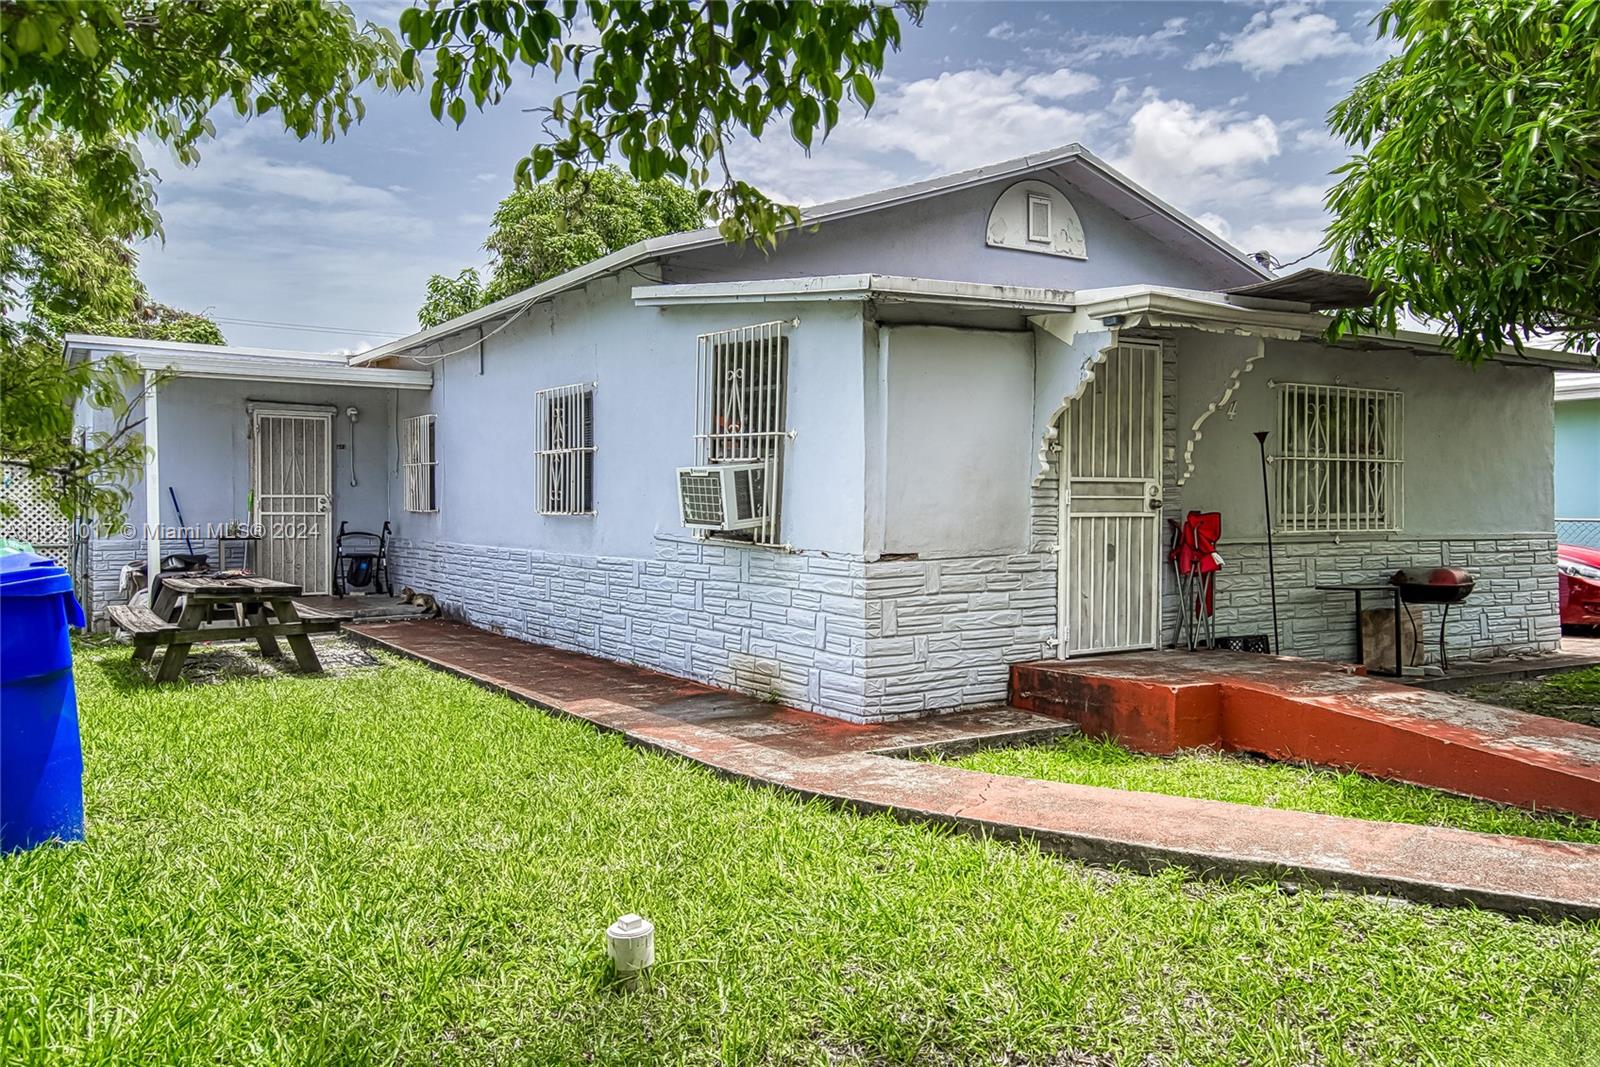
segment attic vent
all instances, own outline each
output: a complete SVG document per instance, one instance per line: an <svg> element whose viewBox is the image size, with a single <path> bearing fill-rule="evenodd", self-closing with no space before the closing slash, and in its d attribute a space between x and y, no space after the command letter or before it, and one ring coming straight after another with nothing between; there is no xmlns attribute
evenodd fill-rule
<svg viewBox="0 0 1600 1067"><path fill-rule="evenodd" d="M1028 230L1027 237L1030 242L1051 242L1051 202L1049 197L1030 193L1027 197L1027 220Z"/></svg>

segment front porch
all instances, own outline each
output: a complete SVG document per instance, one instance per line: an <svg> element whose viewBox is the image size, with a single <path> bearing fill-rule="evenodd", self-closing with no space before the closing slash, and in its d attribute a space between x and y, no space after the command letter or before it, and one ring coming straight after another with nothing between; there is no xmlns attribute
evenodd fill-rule
<svg viewBox="0 0 1600 1067"><path fill-rule="evenodd" d="M73 335L66 342L72 359L126 358L144 373L129 395L125 419L136 420L149 448L141 479L131 486L125 528L92 532L77 583L88 615L101 621L110 605L127 601L138 583L127 566L142 564L145 576L161 573L165 559L176 554L203 557L207 570L239 570L301 587L308 605L359 617L394 616L398 598L336 598L334 553L340 527L377 532L392 517L399 478L397 407L400 393L432 388L429 371L352 367L343 356ZM85 433L112 430L120 413L86 408L78 416Z"/></svg>

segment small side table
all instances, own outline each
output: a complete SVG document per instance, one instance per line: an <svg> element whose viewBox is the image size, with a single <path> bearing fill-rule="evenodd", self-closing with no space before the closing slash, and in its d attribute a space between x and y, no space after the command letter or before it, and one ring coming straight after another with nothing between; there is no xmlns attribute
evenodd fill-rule
<svg viewBox="0 0 1600 1067"><path fill-rule="evenodd" d="M239 533L232 535L220 535L216 538L218 555L218 570L229 570L226 553L226 546L231 543L238 543L242 545L243 551L242 568L253 572L256 553L256 544L263 538L258 534Z"/></svg>
<svg viewBox="0 0 1600 1067"><path fill-rule="evenodd" d="M1392 597L1394 612L1395 674L1397 678L1404 678L1401 609L1402 600L1400 587L1391 583L1362 583L1320 584L1313 587L1320 591L1353 593L1355 608L1355 625L1356 663L1364 663L1361 622L1363 594L1387 595Z"/></svg>

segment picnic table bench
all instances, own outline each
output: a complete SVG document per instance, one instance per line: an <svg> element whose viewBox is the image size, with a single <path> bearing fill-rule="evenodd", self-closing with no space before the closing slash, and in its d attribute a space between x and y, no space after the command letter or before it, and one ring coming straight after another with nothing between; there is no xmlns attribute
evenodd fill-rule
<svg viewBox="0 0 1600 1067"><path fill-rule="evenodd" d="M150 661L158 648L165 648L156 676L156 681L176 681L193 644L198 641L255 639L262 655L274 659L283 656L276 639L283 638L289 645L299 668L309 672L322 670L309 635L337 630L350 616L296 604L293 598L301 594L301 586L264 577L166 576L152 605L117 605L107 611L113 623L131 637L136 663Z"/></svg>

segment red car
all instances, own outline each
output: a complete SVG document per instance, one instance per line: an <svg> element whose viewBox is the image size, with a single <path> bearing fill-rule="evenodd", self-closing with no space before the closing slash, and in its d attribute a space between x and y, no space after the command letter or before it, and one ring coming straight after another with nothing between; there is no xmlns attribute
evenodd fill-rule
<svg viewBox="0 0 1600 1067"><path fill-rule="evenodd" d="M1600 626L1600 549L1562 545L1558 549L1560 619L1562 626Z"/></svg>

